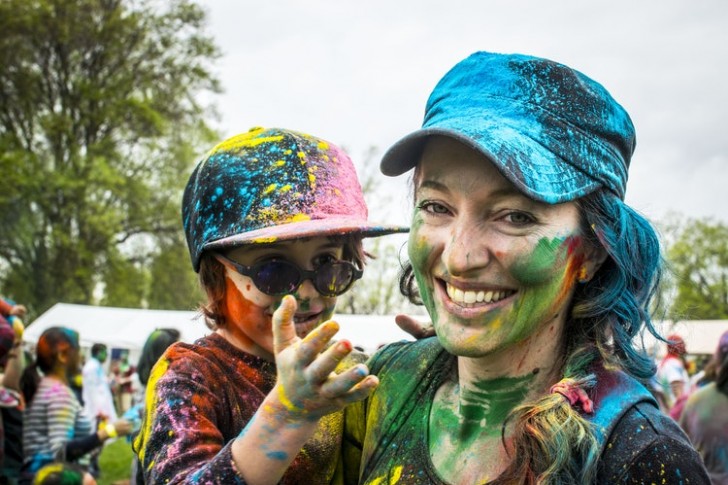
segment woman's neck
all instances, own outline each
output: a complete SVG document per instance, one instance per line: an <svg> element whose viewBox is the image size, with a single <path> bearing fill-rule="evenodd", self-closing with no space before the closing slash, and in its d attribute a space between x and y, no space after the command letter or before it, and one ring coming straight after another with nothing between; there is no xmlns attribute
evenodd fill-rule
<svg viewBox="0 0 728 485"><path fill-rule="evenodd" d="M528 400L532 400L545 393L554 382L560 380L560 372L563 365L563 334L562 325L554 335L553 329L536 333L524 341L495 353L475 358L459 356L457 362L456 388L459 401L460 419L473 424L477 423L493 425L500 431L503 421L514 408ZM491 426L486 425L490 432Z"/></svg>

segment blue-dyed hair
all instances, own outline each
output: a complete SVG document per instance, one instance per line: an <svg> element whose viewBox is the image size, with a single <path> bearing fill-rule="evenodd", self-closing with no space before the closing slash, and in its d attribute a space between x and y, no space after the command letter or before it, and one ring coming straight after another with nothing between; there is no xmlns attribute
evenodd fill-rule
<svg viewBox="0 0 728 485"><path fill-rule="evenodd" d="M658 292L663 270L663 258L658 234L652 225L642 216L609 191L599 190L578 200L582 216L583 232L590 243L605 250L607 258L591 280L577 286L572 302L570 325L571 346L591 342L597 345L603 359L618 365L628 373L640 379L648 378L655 373L654 361L640 348L635 348L635 337L644 329L660 338L652 322L651 314L659 298Z"/></svg>

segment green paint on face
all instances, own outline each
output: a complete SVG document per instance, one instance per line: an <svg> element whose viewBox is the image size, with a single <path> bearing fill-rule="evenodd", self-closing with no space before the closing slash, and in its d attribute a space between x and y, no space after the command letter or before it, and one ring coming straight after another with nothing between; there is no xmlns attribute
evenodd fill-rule
<svg viewBox="0 0 728 485"><path fill-rule="evenodd" d="M522 289L517 296L508 318L511 323L511 328L509 340L517 342L527 337L544 322L555 317L558 312L556 308L561 308L566 302L562 301L569 296L567 276L567 264L568 260L567 249L564 238L555 238L549 241L544 238L539 241L533 252L525 259L514 264L512 268L512 274L518 281Z"/></svg>
<svg viewBox="0 0 728 485"><path fill-rule="evenodd" d="M550 240L546 238L541 238L530 255L522 260L517 261L512 268L512 274L522 285L537 285L548 279L554 270L559 260L563 260L565 256L565 252L561 250L565 238L554 238Z"/></svg>
<svg viewBox="0 0 728 485"><path fill-rule="evenodd" d="M425 275L423 270L427 265L428 260L433 248L422 239L419 235L419 231L424 222L419 214L417 209L415 209L408 241L408 253L414 272L421 298L434 324L438 317L434 303L433 294L434 290L432 281L428 280Z"/></svg>

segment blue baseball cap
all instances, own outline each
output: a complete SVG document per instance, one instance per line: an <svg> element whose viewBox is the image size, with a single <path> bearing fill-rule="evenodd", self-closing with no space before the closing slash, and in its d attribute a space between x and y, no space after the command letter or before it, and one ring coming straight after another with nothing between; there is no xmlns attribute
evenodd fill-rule
<svg viewBox="0 0 728 485"><path fill-rule="evenodd" d="M553 204L574 200L603 187L624 200L629 165L635 146L635 129L629 116L602 85L568 66L546 59L518 54L503 54L476 52L454 66L438 83L428 99L422 128L402 138L385 153L380 168L385 175L396 176L410 170L418 163L426 140L433 135L449 136L484 154L520 190L533 199Z"/></svg>
<svg viewBox="0 0 728 485"><path fill-rule="evenodd" d="M208 250L225 250L247 244L266 243L321 236L355 235L370 237L408 231L407 227L370 222L362 190L352 161L342 149L331 143L308 134L285 129L256 127L247 132L230 138L218 144L199 162L191 175L184 192L182 204L182 219L193 268L198 272L202 253Z"/></svg>

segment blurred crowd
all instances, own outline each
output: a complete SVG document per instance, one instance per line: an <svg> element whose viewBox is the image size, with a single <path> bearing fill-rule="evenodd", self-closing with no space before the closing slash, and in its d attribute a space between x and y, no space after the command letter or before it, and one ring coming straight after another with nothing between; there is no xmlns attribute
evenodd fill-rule
<svg viewBox="0 0 728 485"><path fill-rule="evenodd" d="M136 366L129 361L129 352L125 349L109 349L102 342L92 345L87 356L82 350L78 333L69 328L53 327L44 330L33 350L23 348L25 306L0 298L0 409L2 413L0 424L0 485L49 484L94 484L101 473L98 460L103 447L117 439L130 439L138 431L143 415L145 386L153 366L166 348L181 337L176 329L157 329L149 335ZM137 464L135 460L129 474L134 477Z"/></svg>

